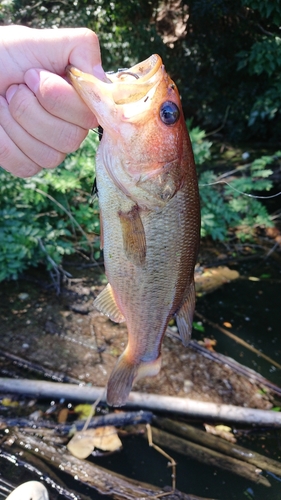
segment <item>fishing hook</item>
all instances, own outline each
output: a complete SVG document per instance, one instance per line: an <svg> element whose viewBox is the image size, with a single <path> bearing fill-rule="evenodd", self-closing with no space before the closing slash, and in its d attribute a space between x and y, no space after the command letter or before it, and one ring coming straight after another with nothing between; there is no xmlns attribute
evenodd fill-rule
<svg viewBox="0 0 281 500"><path fill-rule="evenodd" d="M124 70L126 71L120 70L122 71L118 72L117 77L119 78L120 76L126 74L124 75L129 75L135 77L137 79L139 79L139 76L135 73L128 71Z"/></svg>

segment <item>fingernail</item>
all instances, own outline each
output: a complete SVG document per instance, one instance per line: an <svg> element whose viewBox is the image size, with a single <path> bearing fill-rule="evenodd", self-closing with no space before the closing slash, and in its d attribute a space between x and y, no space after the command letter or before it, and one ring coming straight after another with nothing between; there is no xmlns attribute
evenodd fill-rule
<svg viewBox="0 0 281 500"><path fill-rule="evenodd" d="M6 94L6 99L9 104L11 100L12 100L12 98L16 92L18 88L18 85L12 85L7 89Z"/></svg>
<svg viewBox="0 0 281 500"><path fill-rule="evenodd" d="M39 88L40 80L40 75L39 70L35 69L31 69L27 71L24 76L24 80L27 85L34 94L36 94Z"/></svg>
<svg viewBox="0 0 281 500"><path fill-rule="evenodd" d="M105 73L101 65L100 64L93 66L93 75L99 79L103 81L107 81L107 78Z"/></svg>

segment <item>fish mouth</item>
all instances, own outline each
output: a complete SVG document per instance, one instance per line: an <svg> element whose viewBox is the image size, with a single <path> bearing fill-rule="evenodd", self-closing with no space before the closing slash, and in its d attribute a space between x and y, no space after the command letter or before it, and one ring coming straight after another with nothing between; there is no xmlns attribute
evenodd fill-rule
<svg viewBox="0 0 281 500"><path fill-rule="evenodd" d="M110 100L116 105L128 104L136 102L144 98L149 92L156 85L159 80L159 73L163 67L162 60L159 55L153 54L152 56L128 69L123 69L111 74L107 73L107 81L102 81L93 75L85 73L70 65L66 67L66 74L73 86L86 103L94 112L98 111L98 103Z"/></svg>

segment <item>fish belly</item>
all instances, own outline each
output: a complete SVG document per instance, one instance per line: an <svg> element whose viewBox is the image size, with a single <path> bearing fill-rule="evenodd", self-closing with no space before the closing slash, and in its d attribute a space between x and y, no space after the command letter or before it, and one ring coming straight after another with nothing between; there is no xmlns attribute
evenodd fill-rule
<svg viewBox="0 0 281 500"><path fill-rule="evenodd" d="M197 239L198 228L197 211L191 209L196 195L196 184L188 183L159 211L139 210L144 229L146 242L146 254L144 262L137 266L125 253L119 213L130 212L136 203L117 188L102 165L97 166L97 176L99 200L103 223L104 257L106 274L118 307L126 321L128 330L128 344L124 353L120 358L109 379L107 393L108 403L118 406L124 403L135 380L144 376L156 374L160 368L160 358L161 342L169 320L181 305L185 290L193 281L194 266L197 252ZM122 380L118 380L118 369Z"/></svg>

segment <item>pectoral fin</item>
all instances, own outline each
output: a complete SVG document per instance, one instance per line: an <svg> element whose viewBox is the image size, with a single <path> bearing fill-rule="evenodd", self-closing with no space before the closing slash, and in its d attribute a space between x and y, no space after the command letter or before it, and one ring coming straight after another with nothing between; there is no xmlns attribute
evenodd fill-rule
<svg viewBox="0 0 281 500"><path fill-rule="evenodd" d="M123 212L121 211L118 213L120 220L122 231L124 250L126 255L129 260L137 266L141 266L144 264L146 255L146 240L145 233L142 221L139 212L140 208L136 205L128 212Z"/></svg>
<svg viewBox="0 0 281 500"><path fill-rule="evenodd" d="M107 316L113 321L117 323L125 322L125 318L119 309L114 297L112 289L109 283L102 292L97 297L94 302L94 306L101 312Z"/></svg>
<svg viewBox="0 0 281 500"><path fill-rule="evenodd" d="M195 306L195 290L194 281L187 287L185 292L184 297L182 304L180 308L176 314L176 320L182 342L186 346L188 345L191 335L192 331L192 327L193 317Z"/></svg>

